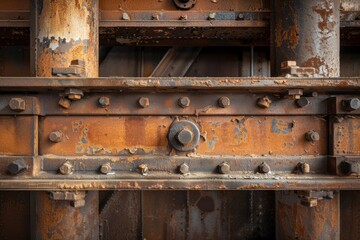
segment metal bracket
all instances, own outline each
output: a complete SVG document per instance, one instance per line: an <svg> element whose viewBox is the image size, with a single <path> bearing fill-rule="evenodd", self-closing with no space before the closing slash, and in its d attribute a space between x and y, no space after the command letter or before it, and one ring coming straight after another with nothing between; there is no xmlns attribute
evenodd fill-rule
<svg viewBox="0 0 360 240"><path fill-rule="evenodd" d="M78 191L74 192L68 191L54 191L50 192L50 199L55 200L70 201L72 207L77 208L85 206L85 202L86 192L84 191Z"/></svg>

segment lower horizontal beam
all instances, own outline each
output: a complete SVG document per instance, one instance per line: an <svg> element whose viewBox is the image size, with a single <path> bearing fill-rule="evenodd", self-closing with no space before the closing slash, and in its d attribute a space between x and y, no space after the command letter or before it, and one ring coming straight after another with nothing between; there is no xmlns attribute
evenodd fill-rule
<svg viewBox="0 0 360 240"><path fill-rule="evenodd" d="M290 177L261 179L262 178L254 179L220 179L222 178L186 179L179 176L178 179L145 179L146 177L142 179L115 179L101 180L85 179L79 176L79 179L65 180L33 179L24 181L20 180L0 180L0 190L132 190L221 190L304 190L308 189L313 190L360 190L360 178L341 178L328 175L326 176L319 176L315 179L310 177L304 178L295 177L291 178Z"/></svg>

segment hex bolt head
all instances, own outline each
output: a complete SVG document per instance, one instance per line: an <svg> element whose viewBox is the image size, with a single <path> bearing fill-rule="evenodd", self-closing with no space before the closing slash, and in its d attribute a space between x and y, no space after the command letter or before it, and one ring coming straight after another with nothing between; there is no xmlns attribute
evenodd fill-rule
<svg viewBox="0 0 360 240"><path fill-rule="evenodd" d="M179 97L178 104L179 106L183 108L189 107L190 105L190 99L187 97L181 97L180 99Z"/></svg>
<svg viewBox="0 0 360 240"><path fill-rule="evenodd" d="M23 159L19 159L19 160L14 161L9 164L7 169L10 174L15 175L21 173L23 171L28 169L28 166Z"/></svg>
<svg viewBox="0 0 360 240"><path fill-rule="evenodd" d="M360 173L360 163L354 162L353 162L344 161L340 163L340 169L342 174L345 175L350 175L354 174L359 175Z"/></svg>
<svg viewBox="0 0 360 240"><path fill-rule="evenodd" d="M189 164L184 163L180 165L179 168L179 172L184 175L187 174L191 173L190 172L190 169L188 165Z"/></svg>
<svg viewBox="0 0 360 240"><path fill-rule="evenodd" d="M110 104L110 98L108 97L103 97L105 96L101 97L100 97L98 101L100 106L104 108L108 107Z"/></svg>
<svg viewBox="0 0 360 240"><path fill-rule="evenodd" d="M158 13L153 13L151 17L152 20L159 20L160 18Z"/></svg>
<svg viewBox="0 0 360 240"><path fill-rule="evenodd" d="M229 98L227 97L220 97L218 100L218 104L221 108L225 108L229 107L231 103Z"/></svg>
<svg viewBox="0 0 360 240"><path fill-rule="evenodd" d="M112 169L111 164L109 163L104 163L106 164L102 164L100 168L100 172L103 174L107 174L111 173Z"/></svg>
<svg viewBox="0 0 360 240"><path fill-rule="evenodd" d="M58 103L62 108L66 109L70 108L71 104L71 101L69 99L65 98L61 98Z"/></svg>
<svg viewBox="0 0 360 240"><path fill-rule="evenodd" d="M11 110L21 112L19 111L24 111L26 108L26 103L24 99L20 98L11 98L9 102L9 106Z"/></svg>
<svg viewBox="0 0 360 240"><path fill-rule="evenodd" d="M149 107L150 105L150 101L148 97L142 97L138 99L138 103L140 107L145 108Z"/></svg>
<svg viewBox="0 0 360 240"><path fill-rule="evenodd" d="M183 129L181 130L177 133L175 137L179 143L180 143L184 146L192 142L194 136L192 132L190 130L186 129Z"/></svg>
<svg viewBox="0 0 360 240"><path fill-rule="evenodd" d="M307 141L312 141L310 142L318 141L320 140L320 136L319 133L315 132L317 131L312 130L307 132L306 131L305 137Z"/></svg>
<svg viewBox="0 0 360 240"><path fill-rule="evenodd" d="M261 163L258 167L258 171L261 173L264 173L265 174L270 172L271 170L270 166L266 163L265 162Z"/></svg>
<svg viewBox="0 0 360 240"><path fill-rule="evenodd" d="M69 175L73 173L74 169L73 165L69 162L65 162L59 169L59 172L63 175Z"/></svg>
<svg viewBox="0 0 360 240"><path fill-rule="evenodd" d="M148 174L148 170L149 170L147 165L145 164L141 164L138 166L138 170L141 175L146 176Z"/></svg>
<svg viewBox="0 0 360 240"><path fill-rule="evenodd" d="M342 102L342 106L344 111L348 111L349 112L354 111L360 108L360 100L357 98L351 98L353 99L343 100Z"/></svg>
<svg viewBox="0 0 360 240"><path fill-rule="evenodd" d="M130 17L125 11L122 15L122 19L125 20L130 20Z"/></svg>
<svg viewBox="0 0 360 240"><path fill-rule="evenodd" d="M306 107L306 106L310 104L310 100L306 97L301 97L301 98L296 100L296 105L300 108Z"/></svg>
<svg viewBox="0 0 360 240"><path fill-rule="evenodd" d="M268 96L264 96L264 97L258 99L257 102L257 106L261 107L262 108L269 108L272 102L269 98Z"/></svg>
<svg viewBox="0 0 360 240"><path fill-rule="evenodd" d="M219 173L224 174L229 174L230 172L230 165L224 162L225 163L220 163L222 164L218 165L218 169Z"/></svg>
<svg viewBox="0 0 360 240"><path fill-rule="evenodd" d="M60 131L54 131L50 133L49 136L49 140L52 142L57 143L63 141L63 137L64 137L62 132Z"/></svg>

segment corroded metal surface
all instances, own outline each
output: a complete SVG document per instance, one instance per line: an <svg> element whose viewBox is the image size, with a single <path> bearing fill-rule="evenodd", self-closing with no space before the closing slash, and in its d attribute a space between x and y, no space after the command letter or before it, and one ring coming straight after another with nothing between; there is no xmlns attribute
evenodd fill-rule
<svg viewBox="0 0 360 240"><path fill-rule="evenodd" d="M98 209L98 192L92 191L93 192L88 192L85 199L86 203L84 207L78 208L71 207L69 201L62 201L60 200L56 201L49 198L49 193L45 192L39 192L35 194L36 208L36 213L35 217L36 221L36 226L35 239L98 239L99 234Z"/></svg>
<svg viewBox="0 0 360 240"><path fill-rule="evenodd" d="M339 76L339 64L340 18L339 13L340 5L340 1L327 0L283 1L280 0L273 3L273 15L272 34L273 32L272 41L273 63L272 67L273 75L278 77L281 62L295 59L300 67L314 67L320 76L329 77L335 77Z"/></svg>
<svg viewBox="0 0 360 240"><path fill-rule="evenodd" d="M37 0L33 2L33 21L34 27L32 43L36 50L33 55L34 67L34 71L33 75L47 77L52 77L51 73L52 67L68 67L73 60L81 60L85 62L86 68L86 76L90 77L94 77L98 76L98 10L98 0L86 1L76 1L62 0L50 1Z"/></svg>
<svg viewBox="0 0 360 240"><path fill-rule="evenodd" d="M334 194L334 198L330 200L323 200L318 203L318 206L311 208L304 206L302 206L296 194L292 191L278 191L276 197L276 203L277 207L276 212L276 216L278 224L277 227L277 239L340 239L340 225L339 218L340 212L339 208L340 204L339 193Z"/></svg>

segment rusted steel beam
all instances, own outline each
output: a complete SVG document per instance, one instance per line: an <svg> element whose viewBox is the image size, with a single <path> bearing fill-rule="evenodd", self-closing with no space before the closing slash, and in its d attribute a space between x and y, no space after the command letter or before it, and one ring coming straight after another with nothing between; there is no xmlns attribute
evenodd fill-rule
<svg viewBox="0 0 360 240"><path fill-rule="evenodd" d="M339 56L340 44L340 1L316 0L317 1L307 0L301 1L285 0L275 0L273 3L273 13L271 45L272 57L272 76L280 76L280 64L285 61L296 61L300 67L314 67L318 76L329 77L338 77L340 72Z"/></svg>
<svg viewBox="0 0 360 240"><path fill-rule="evenodd" d="M35 191L54 190L72 191L81 190L161 190L302 190L306 189L311 190L360 190L359 177L350 177L344 178L331 175L315 175L319 178L301 178L297 177L291 178L292 175L285 175L281 178L272 177L269 179L264 179L262 175L254 174L254 179L250 179L249 174L240 179L222 178L216 179L217 174L210 175L209 178L199 179L186 179L170 174L174 179L165 179L161 178L153 179L146 179L143 175L141 180L137 179L105 179L107 180L93 179L69 179L65 183L63 179L28 179L25 181L16 179L4 180L0 180L0 188L3 190L31 190ZM256 175L259 178L255 179Z"/></svg>
<svg viewBox="0 0 360 240"><path fill-rule="evenodd" d="M49 198L49 193L45 192L38 192L35 194L36 208L36 222L35 239L98 239L99 234L98 199L98 191L89 191L85 198L85 206L78 208L70 206L70 201L60 200L54 200Z"/></svg>
<svg viewBox="0 0 360 240"><path fill-rule="evenodd" d="M98 0L81 0L77 1L67 0L56 0L52 1L34 0L31 3L31 12L32 18L31 25L31 69L33 76L40 77L47 77L74 74L85 77L98 77L98 18L99 4ZM98 226L99 222L98 209L99 203L97 191L87 192L85 202L77 203L75 205L82 204L78 207L71 206L69 201L65 201L49 199L49 194L45 192L41 192L35 193L36 219L36 224L34 225L35 239L98 239L99 234L99 230ZM67 96L77 98L76 90L68 92ZM34 165L39 165L39 159L35 157Z"/></svg>
<svg viewBox="0 0 360 240"><path fill-rule="evenodd" d="M323 200L319 201L317 206L312 208L301 205L300 201L297 195L294 191L278 191L276 197L276 205L277 209L276 216L277 223L276 227L277 231L276 239L340 239L340 223L339 219L340 213L339 206L340 204L339 193L335 193L333 199L329 200Z"/></svg>
<svg viewBox="0 0 360 240"><path fill-rule="evenodd" d="M105 78L69 78L65 77L49 78L25 78L21 77L17 78L10 78L4 77L0 79L0 91L22 91L31 89L37 92L47 90L64 90L68 88L79 88L85 90L116 90L120 89L124 90L128 89L137 90L145 90L164 89L176 91L183 90L199 89L213 91L214 89L221 90L237 90L265 92L275 92L284 91L294 88L300 88L305 91L328 92L340 93L343 92L355 92L360 90L360 77L336 78L305 78L267 77L255 77L251 78L245 77L241 78L227 77L192 77L178 78L174 77L170 78L140 78L136 77L132 78L111 77Z"/></svg>
<svg viewBox="0 0 360 240"><path fill-rule="evenodd" d="M42 77L52 77L52 67L69 67L71 61L76 60L83 61L85 66L86 72L85 76L90 77L98 77L98 0L87 1L83 0L79 1L59 0L52 1L34 0L32 2L31 41L32 50L31 55L33 76Z"/></svg>

